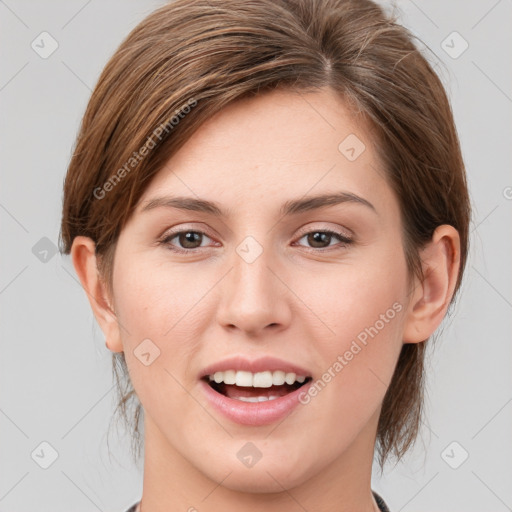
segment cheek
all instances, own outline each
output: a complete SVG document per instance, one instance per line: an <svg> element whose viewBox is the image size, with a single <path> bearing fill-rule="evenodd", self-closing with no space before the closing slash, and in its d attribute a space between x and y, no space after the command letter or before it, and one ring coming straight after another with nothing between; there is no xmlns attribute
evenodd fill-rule
<svg viewBox="0 0 512 512"><path fill-rule="evenodd" d="M204 290L190 284L190 272L179 267L171 268L165 264L152 262L151 259L129 254L119 262L114 274L114 286L116 298L116 311L121 321L125 323L130 334L126 339L130 339L142 335L162 341L172 336L175 330L188 321L188 313L194 303L198 303Z"/></svg>
<svg viewBox="0 0 512 512"><path fill-rule="evenodd" d="M181 273L165 271L163 266L153 265L136 256L128 256L119 262L114 275L114 286L116 301L116 312L119 322L123 327L120 332L127 366L133 386L147 414L155 419L165 414L169 422L174 421L179 417L177 411L182 410L186 402L186 397L180 384L184 379L179 370L188 367L187 361L194 349L191 345L182 342L196 339L194 318L196 313L191 304L198 301L194 291L184 286L184 279ZM161 407L165 403L165 412Z"/></svg>
<svg viewBox="0 0 512 512"><path fill-rule="evenodd" d="M315 325L310 334L316 341L316 354L323 372L318 387L318 396L323 395L320 400L335 406L324 408L333 421L353 422L355 431L380 404L391 379L402 345L402 336L407 288L405 259L390 250L387 254L383 251L372 261L356 263L325 275L315 277L316 289L302 288L301 296L307 297L307 304L321 322L314 321Z"/></svg>
<svg viewBox="0 0 512 512"><path fill-rule="evenodd" d="M331 267L316 273L309 278L297 280L295 290L319 320L321 326L314 332L320 335L327 345L339 348L348 340L356 338L359 334L377 323L379 331L396 334L401 322L401 315L397 315L397 309L405 309L404 301L406 292L406 265L404 257L400 257L400 253L389 248L361 258L354 257L348 265L338 265L335 269ZM380 318L384 314L385 330ZM400 303L401 307L392 308L395 303Z"/></svg>
<svg viewBox="0 0 512 512"><path fill-rule="evenodd" d="M122 261L116 262L114 281L116 312L121 327L121 335L126 361L133 384L145 407L151 408L151 404L170 403L169 396L174 396L174 401L179 402L182 393L182 389L172 375L181 382L188 382L192 372L189 361L199 349L205 322L210 311L205 309L206 301L202 300L211 286L206 278L201 286L193 283L194 273L159 262L152 262L137 255L125 254ZM144 360L143 354L151 354ZM168 395L163 397L165 389Z"/></svg>

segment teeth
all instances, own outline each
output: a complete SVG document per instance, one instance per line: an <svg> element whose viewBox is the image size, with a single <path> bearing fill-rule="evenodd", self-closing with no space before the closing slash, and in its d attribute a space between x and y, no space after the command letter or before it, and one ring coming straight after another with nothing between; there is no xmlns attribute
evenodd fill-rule
<svg viewBox="0 0 512 512"><path fill-rule="evenodd" d="M290 385L291 385L295 382L296 374L294 373L287 373L285 376L285 382Z"/></svg>
<svg viewBox="0 0 512 512"><path fill-rule="evenodd" d="M253 403L266 401L273 400L274 400L280 397L276 396L270 396L268 397L262 396L258 397L239 397L235 399L246 402L251 402Z"/></svg>
<svg viewBox="0 0 512 512"><path fill-rule="evenodd" d="M237 386L243 386L248 387L252 386L253 377L251 373L246 371L237 371L236 374L236 382L235 382Z"/></svg>
<svg viewBox="0 0 512 512"><path fill-rule="evenodd" d="M252 376L252 387L268 388L273 385L273 376L271 371L267 371L257 373Z"/></svg>
<svg viewBox="0 0 512 512"><path fill-rule="evenodd" d="M282 385L285 383L285 379L286 375L285 372L281 371L277 371L273 372L272 377L273 385Z"/></svg>
<svg viewBox="0 0 512 512"><path fill-rule="evenodd" d="M294 373L286 373L282 371L266 371L254 373L243 371L228 370L223 372L215 372L213 375L209 375L209 380L218 383L224 382L226 384L236 384L237 386L246 387L269 388L273 385L282 385L285 383L291 385L297 382L302 383L306 380L306 376L297 375ZM251 397L251 400L244 399L244 401L254 401Z"/></svg>
<svg viewBox="0 0 512 512"><path fill-rule="evenodd" d="M224 378L223 380L225 384L230 384L232 385L236 383L236 372L233 370L229 370L225 372L224 373Z"/></svg>

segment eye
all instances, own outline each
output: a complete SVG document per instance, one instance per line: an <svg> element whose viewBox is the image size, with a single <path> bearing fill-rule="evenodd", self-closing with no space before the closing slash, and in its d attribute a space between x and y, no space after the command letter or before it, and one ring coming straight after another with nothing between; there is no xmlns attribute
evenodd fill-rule
<svg viewBox="0 0 512 512"><path fill-rule="evenodd" d="M159 243L166 246L171 250L180 253L189 253L206 245L201 244L205 238L212 240L205 232L197 230L180 230L166 235ZM298 240L306 239L307 243L311 244L310 249L326 249L337 244L331 244L334 238L339 240L338 247L345 247L354 241L341 233L330 230L315 230L304 233ZM173 243L174 239L178 242Z"/></svg>
<svg viewBox="0 0 512 512"><path fill-rule="evenodd" d="M182 230L167 235L160 243L167 246L173 251L185 253L201 247L201 242L203 241L204 237L209 238L204 232L195 230ZM181 243L181 248L175 246L172 242L175 238L180 245Z"/></svg>
<svg viewBox="0 0 512 512"><path fill-rule="evenodd" d="M331 246L331 242L333 238L337 238L341 243L340 245L343 247L352 243L352 240L341 233L335 231L329 230L314 230L303 234L299 240L306 239L308 243L312 244L312 248L317 249L327 248Z"/></svg>

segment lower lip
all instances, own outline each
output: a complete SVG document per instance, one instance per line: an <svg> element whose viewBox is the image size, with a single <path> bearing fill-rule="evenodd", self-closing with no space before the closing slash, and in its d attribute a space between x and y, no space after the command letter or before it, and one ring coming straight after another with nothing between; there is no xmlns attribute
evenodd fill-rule
<svg viewBox="0 0 512 512"><path fill-rule="evenodd" d="M285 417L300 404L299 397L302 393L306 392L311 384L311 381L282 397L268 401L252 403L229 398L217 392L205 381L201 379L200 383L205 393L208 400L213 407L233 422L244 425L253 426L260 426L267 425L280 420Z"/></svg>

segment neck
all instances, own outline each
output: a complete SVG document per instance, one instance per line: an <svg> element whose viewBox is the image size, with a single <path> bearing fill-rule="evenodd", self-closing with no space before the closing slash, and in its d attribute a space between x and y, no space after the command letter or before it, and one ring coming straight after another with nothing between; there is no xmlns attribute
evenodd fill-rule
<svg viewBox="0 0 512 512"><path fill-rule="evenodd" d="M193 466L179 451L174 448L147 415L145 419L145 448L143 494L139 512L166 512L177 510L192 512L275 512L295 511L300 509L327 512L379 512L371 491L371 478L373 455L378 417L379 410L342 455L320 468L311 468L308 475L297 485L286 488L273 478L270 471L263 471L262 477L274 486L276 492L245 492L229 482L234 482L232 470L216 479L212 479Z"/></svg>

